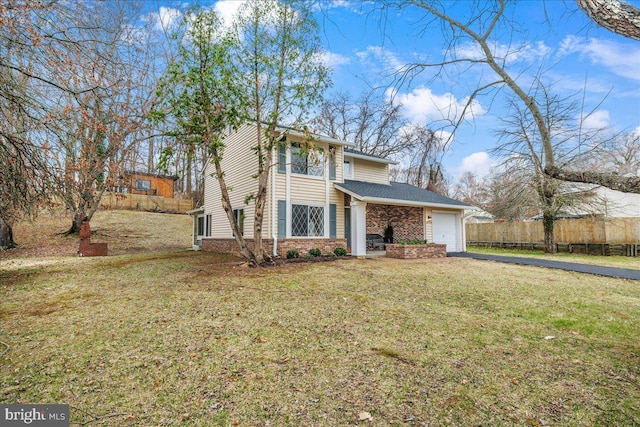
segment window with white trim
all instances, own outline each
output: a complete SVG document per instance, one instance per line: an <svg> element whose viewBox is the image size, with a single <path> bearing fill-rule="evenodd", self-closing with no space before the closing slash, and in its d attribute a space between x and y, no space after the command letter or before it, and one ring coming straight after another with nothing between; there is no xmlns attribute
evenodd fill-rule
<svg viewBox="0 0 640 427"><path fill-rule="evenodd" d="M205 215L198 215L197 218L197 228L196 232L197 240L200 241L205 235Z"/></svg>
<svg viewBox="0 0 640 427"><path fill-rule="evenodd" d="M244 221L245 217L244 213L244 209L240 208L242 209L233 209L233 214L239 230L241 235L245 234L244 233Z"/></svg>
<svg viewBox="0 0 640 427"><path fill-rule="evenodd" d="M291 209L291 235L297 237L324 237L324 207L318 206L308 205L292 204Z"/></svg>
<svg viewBox="0 0 640 427"><path fill-rule="evenodd" d="M212 220L212 216L211 214L207 214L205 218L205 236L207 237L211 237L211 230Z"/></svg>
<svg viewBox="0 0 640 427"><path fill-rule="evenodd" d="M291 173L320 177L324 176L324 156L322 152L312 150L306 153L298 146L292 146L290 150L291 152Z"/></svg>
<svg viewBox="0 0 640 427"><path fill-rule="evenodd" d="M352 160L346 158L343 162L344 179L350 179L350 180L354 179L353 168L353 164Z"/></svg>

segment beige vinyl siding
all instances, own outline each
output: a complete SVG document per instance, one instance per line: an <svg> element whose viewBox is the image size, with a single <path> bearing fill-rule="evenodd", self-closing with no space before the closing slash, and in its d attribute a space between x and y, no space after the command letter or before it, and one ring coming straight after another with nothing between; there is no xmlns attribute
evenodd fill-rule
<svg viewBox="0 0 640 427"><path fill-rule="evenodd" d="M332 185L329 193L330 197L330 204L336 204L336 238L344 238L344 193L334 189Z"/></svg>
<svg viewBox="0 0 640 427"><path fill-rule="evenodd" d="M225 140L225 148L222 163L222 167L225 173L225 179L229 192L232 209L244 209L245 218L244 223L244 237L253 238L253 232L255 208L253 201L247 205L243 202L247 196L257 191L257 179L251 177L257 171L257 159L251 148L252 142L255 138L255 127L251 125L245 125L236 132L232 132ZM230 224L222 207L220 187L215 177L209 176L216 171L214 166L211 162L207 168L204 203L206 214L212 214L212 237L219 238L229 238L233 236ZM268 212L265 208L265 220L268 220ZM262 227L266 227L268 223L264 221Z"/></svg>
<svg viewBox="0 0 640 427"><path fill-rule="evenodd" d="M354 180L383 184L389 184L388 164L373 162L361 159L352 158L352 162L354 170Z"/></svg>
<svg viewBox="0 0 640 427"><path fill-rule="evenodd" d="M335 154L336 170L336 178L334 182L344 182L344 167L343 163L344 159L344 146L336 146Z"/></svg>
<svg viewBox="0 0 640 427"><path fill-rule="evenodd" d="M433 232L432 221L427 221L427 218L432 216L432 209L430 208L424 208L425 230L424 229L425 234L424 239L428 242L433 242Z"/></svg>
<svg viewBox="0 0 640 427"><path fill-rule="evenodd" d="M320 204L324 204L326 200L325 183L325 179L316 179L307 177L303 177L299 175L292 174L290 182L291 182L290 196L293 203L300 202L304 202Z"/></svg>
<svg viewBox="0 0 640 427"><path fill-rule="evenodd" d="M253 232L255 209L254 201L244 205L245 196L257 192L257 179L251 177L257 171L257 159L251 148L254 144L256 133L255 125L244 125L237 132L233 132L225 138L225 148L222 164L231 201L232 209L244 209L244 237L253 238ZM205 178L205 188L204 201L205 215L212 215L212 238L232 238L231 227L222 206L220 189L216 178L211 176L216 170L211 162L207 167ZM312 177L295 174L289 175L289 198L292 203L298 203L324 205L327 203L327 178L329 169L327 164L325 177ZM344 194L333 188L333 182L343 182L343 146L336 146L336 180L330 180L328 185L329 203L336 203L336 230L338 239L344 237ZM270 238L277 234L277 222L274 227L272 219L272 178L269 176L263 224L263 238ZM278 173L277 156L271 172L275 177L275 201L277 210L277 200L287 200L287 177L285 173ZM328 150L328 144L319 143L323 150Z"/></svg>

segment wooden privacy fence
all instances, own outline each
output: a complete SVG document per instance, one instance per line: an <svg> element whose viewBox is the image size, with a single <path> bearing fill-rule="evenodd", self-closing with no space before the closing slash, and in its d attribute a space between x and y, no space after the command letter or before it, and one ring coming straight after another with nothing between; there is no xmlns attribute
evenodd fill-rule
<svg viewBox="0 0 640 427"><path fill-rule="evenodd" d="M185 213L193 208L193 203L192 199L178 199L155 196L126 193L105 192L102 196L100 203L101 209L113 209L136 210L160 212Z"/></svg>
<svg viewBox="0 0 640 427"><path fill-rule="evenodd" d="M564 219L556 220L554 228L554 235L559 251L612 255L640 256L640 218L620 218L606 219L598 218ZM466 224L466 236L467 244L471 245L503 247L518 249L543 249L543 225L541 221L531 221L529 222L507 222Z"/></svg>

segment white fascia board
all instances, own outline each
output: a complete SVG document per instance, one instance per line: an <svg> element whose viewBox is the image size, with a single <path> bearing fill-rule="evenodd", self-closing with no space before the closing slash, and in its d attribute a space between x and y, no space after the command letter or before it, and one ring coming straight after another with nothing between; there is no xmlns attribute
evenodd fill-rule
<svg viewBox="0 0 640 427"><path fill-rule="evenodd" d="M320 142L324 142L333 145L337 145L353 147L355 146L355 143L350 142L316 134L309 132L309 133L313 138L317 138ZM278 131L282 134L286 134L294 136L302 137L306 137L306 134L297 130L278 127Z"/></svg>
<svg viewBox="0 0 640 427"><path fill-rule="evenodd" d="M381 198L371 197L358 198L358 199L370 203L404 206L427 207L442 208L460 210L464 210L465 207L457 205L453 205L436 203L413 201Z"/></svg>
<svg viewBox="0 0 640 427"><path fill-rule="evenodd" d="M190 215L194 215L202 213L204 213L204 206L201 206L201 207L190 210L185 212L186 214Z"/></svg>
<svg viewBox="0 0 640 427"><path fill-rule="evenodd" d="M423 202L393 199L370 197L363 197L342 187L338 184L333 184L338 190L343 192L360 201L370 203L403 206L426 207L445 208L465 211L465 207L454 205Z"/></svg>
<svg viewBox="0 0 640 427"><path fill-rule="evenodd" d="M364 155L356 153L345 152L344 155L345 158L353 158L365 160L378 163L389 164L395 165L399 163L398 162L391 160Z"/></svg>

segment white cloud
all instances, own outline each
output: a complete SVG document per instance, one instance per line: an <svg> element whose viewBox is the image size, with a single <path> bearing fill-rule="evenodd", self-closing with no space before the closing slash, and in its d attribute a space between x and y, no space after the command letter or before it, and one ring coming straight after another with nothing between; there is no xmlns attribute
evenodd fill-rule
<svg viewBox="0 0 640 427"><path fill-rule="evenodd" d="M600 39L579 37L574 35L570 35L562 39L558 53L559 56L567 56L576 53L589 59L592 64L601 65L609 69L614 73L622 77L635 80L640 80L640 48L637 44L613 42L613 41Z"/></svg>
<svg viewBox="0 0 640 427"><path fill-rule="evenodd" d="M165 32L169 32L177 22L181 19L182 15L181 11L177 9L163 6L161 6L158 11L150 14L150 18L153 23L154 30Z"/></svg>
<svg viewBox="0 0 640 427"><path fill-rule="evenodd" d="M484 151L480 151L471 154L463 158L459 165L453 169L452 174L458 179L466 172L470 172L480 178L483 178L489 175L492 169L495 165L493 160L490 157L488 153Z"/></svg>
<svg viewBox="0 0 640 427"><path fill-rule="evenodd" d="M598 110L590 114L582 117L582 126L587 129L604 129L609 127L610 123L610 115L609 111L605 110Z"/></svg>
<svg viewBox="0 0 640 427"><path fill-rule="evenodd" d="M214 4L214 10L218 16L222 19L223 25L230 26L232 22L234 17L237 13L240 8L247 1L243 0L220 0Z"/></svg>
<svg viewBox="0 0 640 427"><path fill-rule="evenodd" d="M551 48L547 46L541 41L530 43L528 42L521 45L505 44L494 41L489 43L494 56L499 60L504 60L508 63L522 62L529 63L536 63L550 54ZM457 58L467 58L476 60L480 60L486 58L480 47L476 44L469 43L456 47L455 51Z"/></svg>
<svg viewBox="0 0 640 427"><path fill-rule="evenodd" d="M394 102L402 104L405 117L416 124L427 124L434 122L443 120L448 121L453 121L459 118L470 98L457 99L452 93L434 94L429 87L421 86L414 89L412 92L403 94L388 92L387 96L394 97ZM474 99L469 106L465 114L466 118L483 115L487 112L478 101Z"/></svg>
<svg viewBox="0 0 640 427"><path fill-rule="evenodd" d="M373 62L375 69L377 64L381 64L384 70L393 72L401 70L405 65L397 56L395 53L384 47L380 46L367 46L365 50L356 52L356 55L364 64Z"/></svg>
<svg viewBox="0 0 640 427"><path fill-rule="evenodd" d="M342 65L350 64L351 60L349 57L336 53L326 51L321 54L321 59L324 64L328 67L333 69Z"/></svg>

